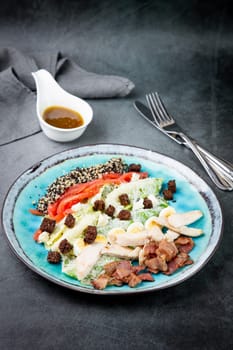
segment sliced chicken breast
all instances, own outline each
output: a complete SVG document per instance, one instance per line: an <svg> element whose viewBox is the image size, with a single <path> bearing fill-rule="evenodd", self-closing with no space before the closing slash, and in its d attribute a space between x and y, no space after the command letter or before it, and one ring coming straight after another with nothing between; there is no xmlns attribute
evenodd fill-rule
<svg viewBox="0 0 233 350"><path fill-rule="evenodd" d="M84 279L88 274L91 270L98 260L101 254L101 250L106 246L102 243L92 243L82 250L81 252L76 259L76 263L77 269L76 267L77 278L80 280Z"/></svg>
<svg viewBox="0 0 233 350"><path fill-rule="evenodd" d="M102 249L101 254L105 254L111 256L117 257L125 259L136 260L138 259L139 253L141 249L140 247L136 247L135 249L126 248L116 244L113 244Z"/></svg>
<svg viewBox="0 0 233 350"><path fill-rule="evenodd" d="M142 246L146 243L148 236L148 232L146 231L142 231L144 232L134 233L135 234L129 233L124 233L117 235L116 236L115 243L121 246L130 246L134 247L138 246Z"/></svg>

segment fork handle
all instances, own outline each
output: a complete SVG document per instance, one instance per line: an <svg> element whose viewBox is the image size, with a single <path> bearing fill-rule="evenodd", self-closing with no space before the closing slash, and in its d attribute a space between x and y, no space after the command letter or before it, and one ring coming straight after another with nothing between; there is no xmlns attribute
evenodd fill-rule
<svg viewBox="0 0 233 350"><path fill-rule="evenodd" d="M219 175L221 175L232 188L233 186L233 164L222 159L218 157L206 150L198 144L197 143L194 139L190 138L188 138L197 148L200 152L203 157L207 160L214 169L215 173L217 171ZM178 143L183 145L190 149L189 145L186 141L182 135L184 135L182 132L168 131L165 132L163 129L159 129Z"/></svg>
<svg viewBox="0 0 233 350"><path fill-rule="evenodd" d="M205 155L206 158L213 163L218 167L222 169L224 173L228 174L231 178L233 182L233 165L230 163L220 158L209 152L192 140L192 142L196 144L196 146L201 153Z"/></svg>
<svg viewBox="0 0 233 350"><path fill-rule="evenodd" d="M216 167L214 166L212 167L210 163L208 163L202 155L195 143L183 133L180 133L180 135L187 144L187 145L193 152L199 160L206 171L207 173L218 188L222 190L232 190L233 188L232 186L226 186L226 181L224 180L224 176L222 176L216 171Z"/></svg>

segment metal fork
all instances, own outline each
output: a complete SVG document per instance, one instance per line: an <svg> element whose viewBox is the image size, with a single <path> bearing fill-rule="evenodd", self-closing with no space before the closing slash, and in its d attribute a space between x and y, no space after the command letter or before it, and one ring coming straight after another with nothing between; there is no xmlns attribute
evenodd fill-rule
<svg viewBox="0 0 233 350"><path fill-rule="evenodd" d="M169 136L178 143L186 146L192 150L203 166L207 173L215 184L219 189L229 191L233 190L233 166L229 163L218 158L214 155L207 151L186 135L176 123L165 107L158 93L156 92L145 95L150 109L153 115L155 122L161 131L162 131Z"/></svg>

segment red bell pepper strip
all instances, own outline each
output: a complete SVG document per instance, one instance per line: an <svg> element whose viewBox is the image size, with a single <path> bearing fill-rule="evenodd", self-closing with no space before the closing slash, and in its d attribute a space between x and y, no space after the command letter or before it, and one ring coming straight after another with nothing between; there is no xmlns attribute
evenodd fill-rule
<svg viewBox="0 0 233 350"><path fill-rule="evenodd" d="M33 235L33 239L36 241L38 241L38 239L40 235L42 232L42 230L41 229L37 229Z"/></svg>
<svg viewBox="0 0 233 350"><path fill-rule="evenodd" d="M29 212L34 215L39 216L43 216L44 214L40 211L36 209L29 209Z"/></svg>

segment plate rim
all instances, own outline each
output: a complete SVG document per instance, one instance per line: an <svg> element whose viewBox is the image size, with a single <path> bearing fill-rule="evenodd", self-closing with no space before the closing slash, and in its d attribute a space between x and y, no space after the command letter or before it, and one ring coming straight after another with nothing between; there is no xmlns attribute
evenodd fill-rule
<svg viewBox="0 0 233 350"><path fill-rule="evenodd" d="M103 295L121 295L154 292L178 285L189 279L200 271L209 261L213 257L221 242L223 235L223 228L224 228L222 207L214 191L202 177L187 165L171 157L159 152L146 148L133 145L118 143L97 143L93 144L89 144L78 147L73 147L53 154L46 157L35 163L27 169L20 173L15 179L6 192L3 202L1 213L1 224L5 238L12 251L16 257L34 272L51 282L69 289L90 294ZM81 155L69 156L69 153L76 151L99 147L112 147L125 147L132 151L134 150L150 152L157 156L161 156L170 160L187 169L202 181L202 182L208 189L213 197L218 208L221 221L220 224L220 229L214 246L209 254L201 264L189 273L178 280L169 281L160 286L151 286L147 285L147 287L139 289L133 289L125 290L121 289L117 290L103 290L91 289L84 286L80 286L58 279L52 275L51 275L35 265L23 250L19 243L14 231L12 219L10 219L11 223L11 230L25 256L31 263L28 262L24 257L20 255L8 236L7 229L4 223L4 212L7 201L13 188L23 175L27 173L32 173L38 169L45 162L57 156L62 156L66 154L68 156L50 165L52 167L72 158L89 156L96 154L108 154L108 150L106 148L105 152L89 151ZM140 157L153 162L153 160L142 156L120 152L116 150L112 151L109 150L109 154L115 154ZM189 181L190 184L196 188L204 200L210 213L210 208L208 204L200 191ZM22 185L18 191L18 196L26 185L32 180L32 179ZM36 178L48 168L46 166L41 173L37 174ZM212 223L211 225L211 234L212 232ZM11 208L14 210L15 206ZM210 215L212 220L211 212Z"/></svg>

